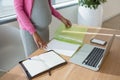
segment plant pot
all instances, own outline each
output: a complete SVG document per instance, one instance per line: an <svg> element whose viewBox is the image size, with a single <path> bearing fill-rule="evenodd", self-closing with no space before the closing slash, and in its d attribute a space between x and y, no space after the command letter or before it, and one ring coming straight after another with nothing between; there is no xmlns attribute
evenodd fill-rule
<svg viewBox="0 0 120 80"><path fill-rule="evenodd" d="M87 26L96 27L101 27L102 25L103 9L102 5L99 5L97 9L94 9L86 8L83 6L79 6L78 9L78 24Z"/></svg>

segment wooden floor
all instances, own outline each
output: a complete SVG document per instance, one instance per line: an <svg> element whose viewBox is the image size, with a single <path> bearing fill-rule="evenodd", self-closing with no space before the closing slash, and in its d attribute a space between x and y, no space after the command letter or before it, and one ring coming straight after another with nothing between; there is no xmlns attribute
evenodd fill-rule
<svg viewBox="0 0 120 80"><path fill-rule="evenodd" d="M107 28L115 29L120 30L120 14L117 15L108 20L104 22L102 27Z"/></svg>

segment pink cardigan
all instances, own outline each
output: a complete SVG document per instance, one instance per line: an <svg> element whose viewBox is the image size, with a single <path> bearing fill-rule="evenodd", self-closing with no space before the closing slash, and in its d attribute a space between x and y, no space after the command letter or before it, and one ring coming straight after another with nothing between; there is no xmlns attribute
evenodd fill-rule
<svg viewBox="0 0 120 80"><path fill-rule="evenodd" d="M30 32L30 34L33 34L36 30L34 26L31 22L30 20L32 8L34 0L14 0L14 4L16 12L18 22L19 22L21 28ZM61 15L61 14L56 11L52 6L51 4L51 0L48 0L49 2L50 7L52 14L53 15L59 19L60 19Z"/></svg>

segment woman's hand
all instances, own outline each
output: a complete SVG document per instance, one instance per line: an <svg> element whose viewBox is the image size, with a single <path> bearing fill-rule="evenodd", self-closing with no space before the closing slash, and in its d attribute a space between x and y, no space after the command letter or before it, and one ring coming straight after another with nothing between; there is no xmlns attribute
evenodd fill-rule
<svg viewBox="0 0 120 80"><path fill-rule="evenodd" d="M61 15L61 19L60 19L64 24L66 27L66 28L70 28L72 25L71 21L70 21L62 16Z"/></svg>
<svg viewBox="0 0 120 80"><path fill-rule="evenodd" d="M46 48L47 44L47 43L43 41L37 32L34 32L33 35L32 35L35 42L38 48Z"/></svg>

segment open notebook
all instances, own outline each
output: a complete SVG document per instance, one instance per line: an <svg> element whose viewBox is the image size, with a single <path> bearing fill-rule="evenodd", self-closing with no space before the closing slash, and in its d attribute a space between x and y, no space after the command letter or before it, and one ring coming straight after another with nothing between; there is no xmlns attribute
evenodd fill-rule
<svg viewBox="0 0 120 80"><path fill-rule="evenodd" d="M37 56L35 56L31 58L29 58L20 62L21 65L26 73L29 79L30 78L31 78L35 76L40 73L47 71L48 71L53 68L64 63L66 63L66 59L65 61L60 55L58 55L55 51L51 50L49 51L48 51L44 53Z"/></svg>

